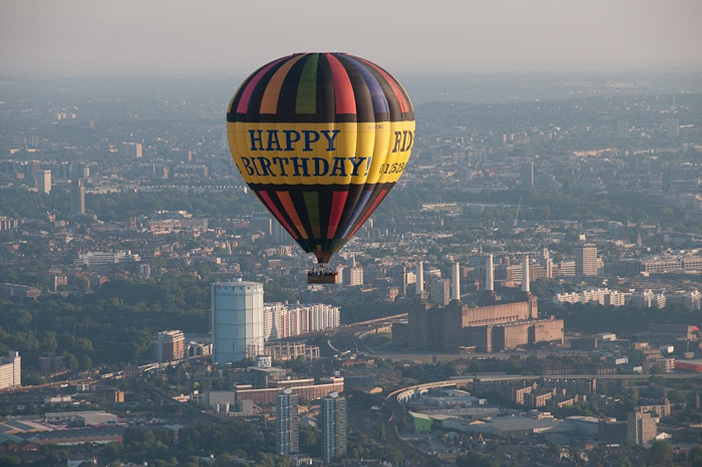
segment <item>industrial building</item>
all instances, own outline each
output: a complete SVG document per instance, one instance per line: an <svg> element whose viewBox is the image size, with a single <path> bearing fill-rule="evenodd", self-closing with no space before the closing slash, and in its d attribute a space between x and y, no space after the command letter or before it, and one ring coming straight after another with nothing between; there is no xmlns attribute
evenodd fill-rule
<svg viewBox="0 0 702 467"><path fill-rule="evenodd" d="M469 307L453 294L452 299L447 306L431 306L422 288L423 274L421 263L418 269L418 299L408 311L408 322L393 325L393 342L397 345L405 345L411 349L434 350L453 352L469 349L481 352L493 352L521 348L540 343L563 343L564 335L563 320L550 318L546 319L539 319L537 298L530 293L529 286L529 275L528 258L525 256L522 266L522 291L515 294L515 301L503 302L494 291L492 257L487 258L486 275L486 288L479 307ZM453 290L459 290L458 286L454 285Z"/></svg>

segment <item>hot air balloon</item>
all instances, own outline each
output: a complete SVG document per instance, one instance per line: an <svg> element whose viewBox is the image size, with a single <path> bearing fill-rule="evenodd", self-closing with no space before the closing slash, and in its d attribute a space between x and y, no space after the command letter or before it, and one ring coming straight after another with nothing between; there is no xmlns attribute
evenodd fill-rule
<svg viewBox="0 0 702 467"><path fill-rule="evenodd" d="M341 249L379 205L396 183L406 166L414 143L414 111L407 93L398 81L381 67L365 59L343 53L299 53L277 59L259 68L243 82L231 100L227 111L227 130L229 145L235 164L252 191L305 252L313 253L321 267L327 265L332 255Z"/></svg>

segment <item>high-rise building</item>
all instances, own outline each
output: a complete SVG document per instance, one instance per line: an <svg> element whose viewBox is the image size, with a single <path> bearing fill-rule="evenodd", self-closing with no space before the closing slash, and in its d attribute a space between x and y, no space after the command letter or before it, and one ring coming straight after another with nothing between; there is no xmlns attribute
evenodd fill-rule
<svg viewBox="0 0 702 467"><path fill-rule="evenodd" d="M151 266L147 263L146 263L139 266L139 276L142 278L147 279L151 277Z"/></svg>
<svg viewBox="0 0 702 467"><path fill-rule="evenodd" d="M679 126L678 119L673 117L669 117L666 122L666 126L667 136L670 138L677 138L679 135Z"/></svg>
<svg viewBox="0 0 702 467"><path fill-rule="evenodd" d="M72 215L85 214L85 189L83 184L83 180L79 178L72 181L70 192L71 212Z"/></svg>
<svg viewBox="0 0 702 467"><path fill-rule="evenodd" d="M458 262L455 262L452 269L451 292L451 300L460 300L461 296L460 289L460 267Z"/></svg>
<svg viewBox="0 0 702 467"><path fill-rule="evenodd" d="M279 454L289 455L299 453L299 426L298 403L298 395L294 393L291 388L286 388L276 395L276 419L275 423L276 435L276 452Z"/></svg>
<svg viewBox="0 0 702 467"><path fill-rule="evenodd" d="M131 159L138 159L142 157L142 144L138 143L128 142L123 142L120 149L120 155L128 160Z"/></svg>
<svg viewBox="0 0 702 467"><path fill-rule="evenodd" d="M37 174L37 185L39 192L46 194L50 194L51 190L52 183L51 170L40 170Z"/></svg>
<svg viewBox="0 0 702 467"><path fill-rule="evenodd" d="M415 290L417 295L424 295L424 282L423 263L424 262L420 261L417 266L415 284Z"/></svg>
<svg viewBox="0 0 702 467"><path fill-rule="evenodd" d="M218 282L211 285L212 304L211 319L213 350L213 362L218 363L234 362L264 354L264 320L263 287L261 283L251 282L235 279L228 282Z"/></svg>
<svg viewBox="0 0 702 467"><path fill-rule="evenodd" d="M494 291L494 270L493 257L490 253L486 258L485 271L485 289L489 291Z"/></svg>
<svg viewBox="0 0 702 467"><path fill-rule="evenodd" d="M152 350L153 358L158 362L167 362L184 359L185 353L185 338L183 332L179 330L174 330L170 331L163 331L152 337Z"/></svg>
<svg viewBox="0 0 702 467"><path fill-rule="evenodd" d="M17 351L10 351L7 357L0 357L0 389L2 389L21 386L21 358Z"/></svg>
<svg viewBox="0 0 702 467"><path fill-rule="evenodd" d="M545 275L547 279L553 279L553 260L550 255L548 248L543 248L540 263L541 267L545 269Z"/></svg>
<svg viewBox="0 0 702 467"><path fill-rule="evenodd" d="M575 254L575 276L598 276L597 247L592 244L583 244L576 247Z"/></svg>
<svg viewBox="0 0 702 467"><path fill-rule="evenodd" d="M69 177L71 180L82 179L86 179L90 177L90 168L82 164L78 163L76 164L71 164L69 167L68 179Z"/></svg>
<svg viewBox="0 0 702 467"><path fill-rule="evenodd" d="M364 272L362 266L353 266L348 269L348 274L344 274L344 279L347 280L346 285L351 286L359 286L363 285L364 276L363 278Z"/></svg>
<svg viewBox="0 0 702 467"><path fill-rule="evenodd" d="M331 392L321 400L320 426L321 432L322 458L325 463L329 462L334 458L341 457L346 454L346 434L347 430L346 407L346 401L344 397L340 396L338 392Z"/></svg>
<svg viewBox="0 0 702 467"><path fill-rule="evenodd" d="M521 288L522 292L530 292L530 272L529 255L527 254L523 256L522 269L522 283Z"/></svg>
<svg viewBox="0 0 702 467"><path fill-rule="evenodd" d="M451 287L450 280L446 279L438 279L430 284L430 303L446 306L450 301L450 295Z"/></svg>
<svg viewBox="0 0 702 467"><path fill-rule="evenodd" d="M520 182L522 186L527 186L531 187L534 186L534 162L530 161L525 163L521 165L520 170Z"/></svg>
<svg viewBox="0 0 702 467"><path fill-rule="evenodd" d="M653 418L651 413L638 410L633 412L628 412L627 423L627 442L630 444L644 446L648 445L655 439L657 432L657 420Z"/></svg>

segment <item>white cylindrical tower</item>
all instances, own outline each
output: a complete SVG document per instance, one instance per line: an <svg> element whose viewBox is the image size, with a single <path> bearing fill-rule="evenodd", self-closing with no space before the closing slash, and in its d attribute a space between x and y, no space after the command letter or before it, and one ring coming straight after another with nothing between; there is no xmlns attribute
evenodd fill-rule
<svg viewBox="0 0 702 467"><path fill-rule="evenodd" d="M452 287L451 300L460 300L460 267L458 262L453 264L452 275Z"/></svg>
<svg viewBox="0 0 702 467"><path fill-rule="evenodd" d="M486 264L485 269L486 267L485 285L485 289L489 291L494 291L494 274L493 257L491 253L486 260Z"/></svg>
<svg viewBox="0 0 702 467"><path fill-rule="evenodd" d="M423 267L423 263L421 260L418 264L417 268L416 279L416 292L418 295L424 293L424 284Z"/></svg>
<svg viewBox="0 0 702 467"><path fill-rule="evenodd" d="M529 262L529 255L525 254L523 258L522 267L522 286L521 288L522 292L530 292L530 285Z"/></svg>
<svg viewBox="0 0 702 467"><path fill-rule="evenodd" d="M213 283L211 287L212 298L211 323L212 327L213 359L214 363L236 362L248 357L252 358L264 352L264 313L263 300L264 292L262 283L243 281L239 279L235 279L229 282L221 282Z"/></svg>

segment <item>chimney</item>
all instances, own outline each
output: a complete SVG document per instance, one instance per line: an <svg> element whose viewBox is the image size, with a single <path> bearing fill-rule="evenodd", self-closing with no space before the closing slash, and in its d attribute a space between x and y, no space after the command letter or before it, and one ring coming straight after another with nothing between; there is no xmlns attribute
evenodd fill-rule
<svg viewBox="0 0 702 467"><path fill-rule="evenodd" d="M494 291L494 276L493 257L491 253L487 258L485 268L486 268L485 285L485 289L490 291Z"/></svg>
<svg viewBox="0 0 702 467"><path fill-rule="evenodd" d="M419 295L424 293L424 283L423 266L423 262L419 261L417 268L417 271L416 276L417 274L416 283L416 293Z"/></svg>
<svg viewBox="0 0 702 467"><path fill-rule="evenodd" d="M530 292L530 287L529 264L529 255L525 254L523 258L522 267L522 286L521 288L522 292Z"/></svg>
<svg viewBox="0 0 702 467"><path fill-rule="evenodd" d="M459 263L457 262L453 264L452 275L452 291L451 300L460 300L460 270Z"/></svg>

